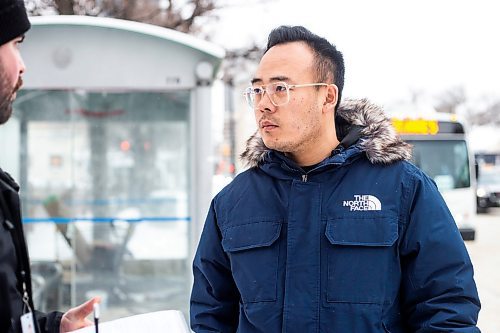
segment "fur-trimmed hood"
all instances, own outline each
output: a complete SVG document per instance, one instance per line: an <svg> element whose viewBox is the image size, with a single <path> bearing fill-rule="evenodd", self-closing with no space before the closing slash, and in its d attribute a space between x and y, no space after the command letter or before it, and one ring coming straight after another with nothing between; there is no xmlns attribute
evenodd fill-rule
<svg viewBox="0 0 500 333"><path fill-rule="evenodd" d="M360 139L358 143L359 148L364 151L371 163L376 164L388 164L402 160L407 160L411 158L411 146L405 142L398 136L393 127L390 120L381 108L365 99L346 99L339 107L337 111L336 118L337 136L341 142L352 128L360 129ZM263 161L270 149L266 147L257 130L247 141L246 149L240 156L242 160L247 166L252 167L256 166Z"/></svg>

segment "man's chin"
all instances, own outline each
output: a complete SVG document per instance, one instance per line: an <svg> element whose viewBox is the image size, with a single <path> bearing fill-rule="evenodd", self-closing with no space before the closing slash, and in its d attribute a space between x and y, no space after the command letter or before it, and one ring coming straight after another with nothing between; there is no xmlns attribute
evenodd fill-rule
<svg viewBox="0 0 500 333"><path fill-rule="evenodd" d="M12 104L10 101L8 104L4 105L0 105L0 125L2 125L7 122L10 118L12 114Z"/></svg>
<svg viewBox="0 0 500 333"><path fill-rule="evenodd" d="M277 150L275 151L285 152L286 150L286 146L280 141L275 138L269 138L267 139L263 139L264 144L268 149Z"/></svg>

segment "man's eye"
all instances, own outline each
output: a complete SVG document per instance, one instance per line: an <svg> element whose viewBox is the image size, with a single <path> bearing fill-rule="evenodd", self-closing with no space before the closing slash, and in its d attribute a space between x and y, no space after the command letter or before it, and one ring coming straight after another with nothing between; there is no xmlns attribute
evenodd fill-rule
<svg viewBox="0 0 500 333"><path fill-rule="evenodd" d="M276 91L277 93L286 91L286 86L282 85L276 85L274 89L275 89L275 93Z"/></svg>
<svg viewBox="0 0 500 333"><path fill-rule="evenodd" d="M256 87L252 88L252 93L255 94L262 94L263 90L263 89L259 87Z"/></svg>

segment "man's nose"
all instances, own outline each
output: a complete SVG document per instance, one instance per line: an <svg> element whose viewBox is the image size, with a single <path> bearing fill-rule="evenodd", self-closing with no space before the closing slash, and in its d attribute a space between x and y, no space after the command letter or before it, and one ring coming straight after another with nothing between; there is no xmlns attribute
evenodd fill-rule
<svg viewBox="0 0 500 333"><path fill-rule="evenodd" d="M264 92L257 105L256 109L261 112L263 112L272 113L276 111L276 106L273 104L269 95L267 92Z"/></svg>
<svg viewBox="0 0 500 333"><path fill-rule="evenodd" d="M18 58L19 69L19 73L20 75L24 74L24 73L26 69L26 67L22 57L21 56L20 54Z"/></svg>

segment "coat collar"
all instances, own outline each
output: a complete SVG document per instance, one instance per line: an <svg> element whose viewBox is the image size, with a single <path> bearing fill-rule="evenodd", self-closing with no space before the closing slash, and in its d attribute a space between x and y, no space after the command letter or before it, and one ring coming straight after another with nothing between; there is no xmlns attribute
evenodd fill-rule
<svg viewBox="0 0 500 333"><path fill-rule="evenodd" d="M389 164L403 160L409 160L411 157L411 146L403 141L396 133L392 125L390 120L381 108L365 99L346 99L339 107L335 118L337 135L341 144L347 144L348 146L341 147L346 149L352 146L352 136L359 137L359 140L354 140L357 147L360 151L365 153L370 162L374 164ZM266 157L273 151L266 147L257 130L247 141L246 149L240 156L245 165L250 167L254 167L266 162Z"/></svg>
<svg viewBox="0 0 500 333"><path fill-rule="evenodd" d="M18 192L19 190L19 186L12 177L8 173L4 171L0 168L0 180L15 191Z"/></svg>

